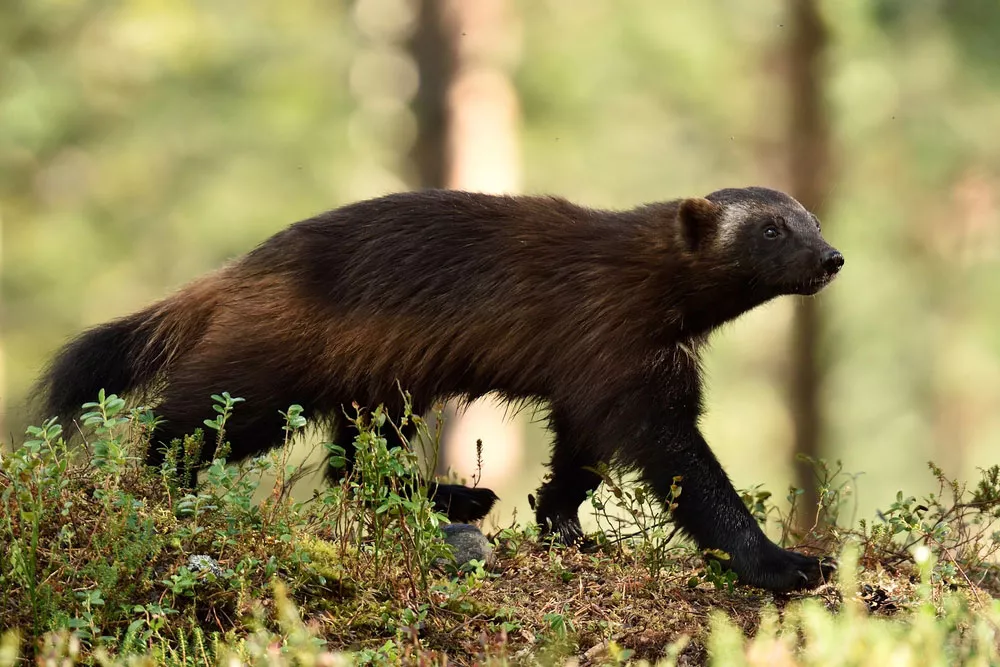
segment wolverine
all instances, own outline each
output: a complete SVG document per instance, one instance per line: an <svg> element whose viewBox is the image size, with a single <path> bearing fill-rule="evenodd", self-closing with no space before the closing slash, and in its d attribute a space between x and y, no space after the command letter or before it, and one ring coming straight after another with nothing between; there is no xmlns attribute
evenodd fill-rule
<svg viewBox="0 0 1000 667"><path fill-rule="evenodd" d="M245 399L228 424L232 461L260 454L282 443L282 411L294 402L331 427L331 438L353 452L344 407L384 405L395 416L402 408L401 387L412 394L416 414L440 399L473 400L493 391L506 400L545 404L553 440L548 477L537 493L537 523L568 544L582 538L578 507L602 480L594 470L601 462L636 471L664 501L676 475L682 480L672 519L703 549L722 549L741 582L779 592L816 586L833 571L833 563L782 548L768 539L743 503L698 427L704 403L700 355L711 331L779 295L814 295L833 280L845 262L842 254L824 240L818 219L790 195L762 187L745 187L614 211L582 207L558 197L494 195L445 189L398 193L354 203L290 225L235 261L141 311L87 330L58 352L37 385L48 415L68 418L101 390L148 399L163 421L153 436L161 444L190 433L212 414L209 395L225 391ZM434 499L457 522L483 518L497 499L491 490L441 485ZM150 446L149 464L162 461L162 447Z"/></svg>

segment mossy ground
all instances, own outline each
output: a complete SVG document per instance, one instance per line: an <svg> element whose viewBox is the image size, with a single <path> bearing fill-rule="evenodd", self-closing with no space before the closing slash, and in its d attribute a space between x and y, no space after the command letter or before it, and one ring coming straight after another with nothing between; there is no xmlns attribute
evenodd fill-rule
<svg viewBox="0 0 1000 667"><path fill-rule="evenodd" d="M288 492L298 473L283 449L237 467L216 459L197 490L180 488L177 473L205 444L200 434L178 444L160 470L140 464L151 416L127 410L117 398L101 396L84 419L85 445L67 448L56 423L41 425L0 461L0 630L7 631L0 653L0 666L36 659L40 664L487 664L619 664L628 660L677 664L1000 664L1000 604L994 598L996 537L991 530L1000 505L999 471L987 471L971 493L941 477L942 493L918 501L901 495L878 522L851 529L836 526L837 487L833 479L824 485L823 529L799 536L764 492L746 492L747 505L778 533L818 544L842 557L838 579L810 592L779 596L734 584L724 569L708 567L698 552L679 540L641 488L611 477L593 507L609 538L591 552L554 545L538 537L535 525L513 526L493 534L496 560L489 569L476 562L459 571L436 564L448 551L439 534L441 522L412 473L419 463L410 451L388 449L379 431L393 426L380 412L357 417L359 458L355 474L296 503ZM225 423L236 402L220 395L219 419L206 431L224 444ZM294 406L288 411L289 439L306 423ZM262 489L264 472L276 481Z"/></svg>

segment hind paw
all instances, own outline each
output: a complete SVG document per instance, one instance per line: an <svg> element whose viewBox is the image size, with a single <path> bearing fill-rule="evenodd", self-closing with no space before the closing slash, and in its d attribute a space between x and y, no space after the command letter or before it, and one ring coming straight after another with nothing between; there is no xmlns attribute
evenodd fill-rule
<svg viewBox="0 0 1000 667"><path fill-rule="evenodd" d="M491 510L499 498L492 490L485 488L472 488L459 485L442 484L437 486L433 496L433 500L436 507L448 515L450 521L457 523L470 523L484 518Z"/></svg>

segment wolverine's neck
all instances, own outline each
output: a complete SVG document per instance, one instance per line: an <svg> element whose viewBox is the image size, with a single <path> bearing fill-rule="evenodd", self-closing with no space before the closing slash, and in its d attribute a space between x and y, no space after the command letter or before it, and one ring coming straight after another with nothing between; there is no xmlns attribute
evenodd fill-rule
<svg viewBox="0 0 1000 667"><path fill-rule="evenodd" d="M681 261L665 268L658 282L658 300L667 317L663 318L660 337L665 340L682 340L706 336L715 329L772 299L775 295L750 281L736 280L727 274L725 268L698 266Z"/></svg>
<svg viewBox="0 0 1000 667"><path fill-rule="evenodd" d="M587 269L576 272L589 280L580 283L578 293L590 312L590 317L610 327L615 322L633 327L640 323L645 335L667 344L700 337L771 299L774 295L763 291L758 282L740 272L738 265L726 264L725 260L706 254L693 254L681 249L673 229L672 213L673 201L662 205L616 215L619 234L610 234L609 228L595 229L585 226L574 231L588 248ZM631 233L620 233L624 227Z"/></svg>

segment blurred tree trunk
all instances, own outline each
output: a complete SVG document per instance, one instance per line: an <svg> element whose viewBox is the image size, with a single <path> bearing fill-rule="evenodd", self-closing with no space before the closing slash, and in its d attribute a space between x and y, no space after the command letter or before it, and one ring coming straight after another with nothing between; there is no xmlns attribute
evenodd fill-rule
<svg viewBox="0 0 1000 667"><path fill-rule="evenodd" d="M411 154L420 187L439 187L489 192L510 192L517 189L519 175L516 128L518 112L516 93L504 66L505 46L510 34L508 0L420 0L418 23L410 45L419 72L420 84L414 105L419 133ZM522 457L523 425L507 419L504 408L491 399L481 399L460 413L452 403L446 406L438 473L443 473L450 466L467 475L477 474L476 439L484 441L482 483L487 486L500 483L517 469Z"/></svg>
<svg viewBox="0 0 1000 667"><path fill-rule="evenodd" d="M788 163L791 194L823 222L827 202L830 171L830 130L825 105L826 72L824 62L828 33L819 12L818 0L789 0L789 36L787 45ZM825 376L825 370L818 350L823 326L821 300L801 297L796 305L793 321L792 342L792 371L790 385L790 400L794 429L794 453L816 458L823 452L824 417L819 395ZM800 527L808 529L813 524L818 499L817 488L811 465L796 459L797 485L806 491L798 506Z"/></svg>
<svg viewBox="0 0 1000 667"><path fill-rule="evenodd" d="M412 106L417 123L417 135L409 156L416 170L415 179L418 188L446 188L450 170L448 150L449 117L448 112L448 92L456 73L456 47L454 30L448 30L445 19L445 0L420 0L417 24L409 45L410 51L418 70L419 84Z"/></svg>

